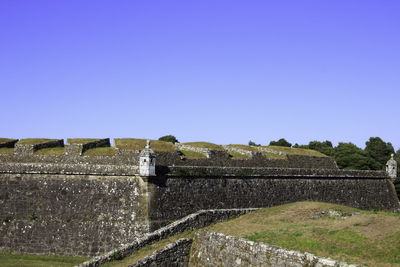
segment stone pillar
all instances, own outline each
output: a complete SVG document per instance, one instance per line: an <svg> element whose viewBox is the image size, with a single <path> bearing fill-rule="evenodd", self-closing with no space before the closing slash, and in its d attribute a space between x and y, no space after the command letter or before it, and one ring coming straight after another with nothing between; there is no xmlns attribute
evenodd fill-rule
<svg viewBox="0 0 400 267"><path fill-rule="evenodd" d="M394 161L394 154L391 154L391 160L390 158L386 164L386 171L391 179L394 181L397 177L397 163L395 159Z"/></svg>
<svg viewBox="0 0 400 267"><path fill-rule="evenodd" d="M147 144L145 148L145 149L140 152L139 161L139 172L140 176L155 176L155 167L156 159L154 151L151 149L150 144L150 140L147 140Z"/></svg>

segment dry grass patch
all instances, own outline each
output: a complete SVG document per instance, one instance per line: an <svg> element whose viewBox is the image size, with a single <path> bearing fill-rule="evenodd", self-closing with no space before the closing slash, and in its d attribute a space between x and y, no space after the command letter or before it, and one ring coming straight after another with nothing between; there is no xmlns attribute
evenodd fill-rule
<svg viewBox="0 0 400 267"><path fill-rule="evenodd" d="M315 156L313 157L327 157L326 155L319 152L319 151L308 149L296 148L277 146L262 146L262 148L265 148L292 155Z"/></svg>
<svg viewBox="0 0 400 267"><path fill-rule="evenodd" d="M114 139L114 144L117 148L125 150L142 150L144 149L146 145L147 139L125 138L121 139ZM156 140L151 140L150 144L152 149L153 150L157 152L171 152L175 151L175 146L173 143L169 142L162 141Z"/></svg>
<svg viewBox="0 0 400 267"><path fill-rule="evenodd" d="M371 266L400 266L400 214L377 212L361 211L353 208L332 204L313 202L300 202L259 210L229 221L213 225L208 229L229 235L238 236L258 242L263 242L299 251L312 253L319 256L328 257L338 260Z"/></svg>
<svg viewBox="0 0 400 267"><path fill-rule="evenodd" d="M93 148L86 150L83 154L83 156L114 156L115 154L115 147L96 147L98 148Z"/></svg>
<svg viewBox="0 0 400 267"><path fill-rule="evenodd" d="M220 145L215 144L207 142L189 142L185 143L181 143L184 145L188 145L199 148L203 148L215 150L223 150L224 148Z"/></svg>

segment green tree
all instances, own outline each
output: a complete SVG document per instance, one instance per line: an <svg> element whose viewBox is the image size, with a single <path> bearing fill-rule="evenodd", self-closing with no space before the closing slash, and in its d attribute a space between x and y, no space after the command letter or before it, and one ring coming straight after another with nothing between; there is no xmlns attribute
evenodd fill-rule
<svg viewBox="0 0 400 267"><path fill-rule="evenodd" d="M291 147L296 148L298 148L309 149L309 146L307 145L300 145L297 143L296 143Z"/></svg>
<svg viewBox="0 0 400 267"><path fill-rule="evenodd" d="M175 143L179 143L179 142L175 136L171 135L165 135L167 136L163 136L158 139L158 140L163 141Z"/></svg>
<svg viewBox="0 0 400 267"><path fill-rule="evenodd" d="M308 147L310 149L312 149L320 152L326 155L331 156L333 155L333 147L332 142L331 142L327 140L323 142L317 141L310 141Z"/></svg>
<svg viewBox="0 0 400 267"><path fill-rule="evenodd" d="M272 141L268 144L271 146L277 146L290 147L293 145L287 141L283 138L282 138L277 141Z"/></svg>
<svg viewBox="0 0 400 267"><path fill-rule="evenodd" d="M388 143L384 142L381 138L377 137L370 137L369 141L366 142L366 146L365 150L371 158L373 158L378 164L377 170L381 170L385 169L386 162L390 159L391 154L394 153L394 149L391 143L389 141Z"/></svg>
<svg viewBox="0 0 400 267"><path fill-rule="evenodd" d="M256 144L256 143L250 140L248 143L249 146L262 146L260 144Z"/></svg>
<svg viewBox="0 0 400 267"><path fill-rule="evenodd" d="M335 147L333 151L333 155L340 169L349 169L370 170L374 170L379 168L379 164L373 159L363 150L355 145L351 143L339 143L338 147Z"/></svg>

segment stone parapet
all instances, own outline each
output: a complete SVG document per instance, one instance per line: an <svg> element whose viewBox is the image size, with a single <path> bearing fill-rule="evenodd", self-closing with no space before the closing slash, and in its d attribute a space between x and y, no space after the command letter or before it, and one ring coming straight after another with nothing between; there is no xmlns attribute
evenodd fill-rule
<svg viewBox="0 0 400 267"><path fill-rule="evenodd" d="M101 147L109 147L110 145L110 139L108 138L104 138L106 139L101 139L90 142L79 144L67 144L66 147L66 154L69 155L81 155L87 150L92 148Z"/></svg>
<svg viewBox="0 0 400 267"><path fill-rule="evenodd" d="M14 149L14 154L19 155L33 155L35 151L39 150L40 149L55 147L63 147L64 145L64 141L63 139L59 139L57 140L53 140L46 142L38 144L22 144L16 143Z"/></svg>
<svg viewBox="0 0 400 267"><path fill-rule="evenodd" d="M9 148L13 148L15 145L19 140L17 139L10 139L12 140L8 140L4 142L1 142L0 144L0 148L4 148L2 147Z"/></svg>
<svg viewBox="0 0 400 267"><path fill-rule="evenodd" d="M236 148L231 146L225 145L224 144L223 148L229 152L232 152L237 153L251 157L253 157L253 156L255 152L243 149Z"/></svg>
<svg viewBox="0 0 400 267"><path fill-rule="evenodd" d="M209 154L211 150L206 148L201 148L188 145L187 144L175 143L177 150L187 150L196 152L201 153L203 153L208 158L209 158Z"/></svg>

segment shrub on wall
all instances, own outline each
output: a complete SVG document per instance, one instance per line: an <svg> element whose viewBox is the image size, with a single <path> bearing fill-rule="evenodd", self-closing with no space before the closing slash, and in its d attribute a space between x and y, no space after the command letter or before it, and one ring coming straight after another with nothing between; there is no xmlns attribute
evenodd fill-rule
<svg viewBox="0 0 400 267"><path fill-rule="evenodd" d="M175 143L179 143L179 142L175 136L171 135L165 135L167 136L163 136L158 139L158 140L168 142Z"/></svg>
<svg viewBox="0 0 400 267"><path fill-rule="evenodd" d="M277 141L272 141L268 144L271 146L276 146L291 147L292 145L292 144L288 142L288 141L283 138L282 138Z"/></svg>

